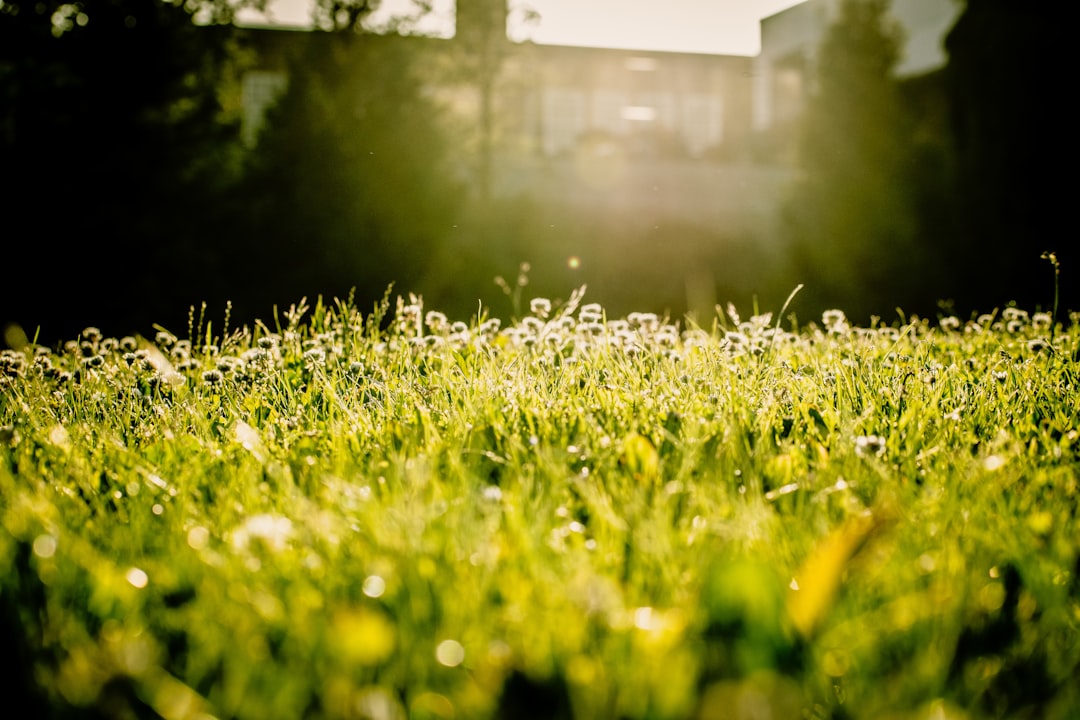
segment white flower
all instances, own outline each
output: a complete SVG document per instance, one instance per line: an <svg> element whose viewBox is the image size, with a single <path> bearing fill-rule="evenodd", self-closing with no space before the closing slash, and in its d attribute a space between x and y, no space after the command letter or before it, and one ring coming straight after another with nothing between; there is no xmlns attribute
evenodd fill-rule
<svg viewBox="0 0 1080 720"><path fill-rule="evenodd" d="M855 439L855 444L856 454L861 457L880 456L884 454L886 447L886 441L884 437L873 435L860 436Z"/></svg>
<svg viewBox="0 0 1080 720"><path fill-rule="evenodd" d="M551 303L550 299L537 297L532 299L530 302L530 310L533 315L544 320L549 316L551 309Z"/></svg>
<svg viewBox="0 0 1080 720"><path fill-rule="evenodd" d="M232 544L238 549L248 549L254 541L259 541L268 549L274 551L284 550L293 534L293 525L289 518L273 514L258 514L250 517L232 534Z"/></svg>

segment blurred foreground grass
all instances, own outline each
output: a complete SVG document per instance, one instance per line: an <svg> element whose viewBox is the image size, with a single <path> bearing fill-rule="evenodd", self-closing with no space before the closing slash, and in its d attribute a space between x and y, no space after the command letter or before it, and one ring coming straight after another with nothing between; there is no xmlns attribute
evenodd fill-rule
<svg viewBox="0 0 1080 720"><path fill-rule="evenodd" d="M297 304L275 322L215 334L193 317L185 337L163 329L153 338L109 338L90 328L61 348L26 347L0 355L0 637L14 662L2 680L5 696L40 718L441 718L935 718L1074 718L1080 713L1080 532L1078 528L1078 325L1012 308L975 318L909 319L891 326L852 327L839 310L803 327L720 308L709 328L638 312L613 320L579 291L561 303L535 298L521 318L452 321L412 296L362 312L347 302Z"/></svg>

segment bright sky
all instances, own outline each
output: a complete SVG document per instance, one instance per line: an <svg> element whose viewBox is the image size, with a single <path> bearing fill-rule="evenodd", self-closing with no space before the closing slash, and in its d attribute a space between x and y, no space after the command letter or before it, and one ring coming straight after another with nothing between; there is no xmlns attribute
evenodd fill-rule
<svg viewBox="0 0 1080 720"><path fill-rule="evenodd" d="M760 19L797 4L804 0L664 0L663 4L655 0L511 0L510 36L516 40L528 38L538 43L627 48L631 49L745 55L757 55L760 49ZM288 25L305 25L309 17L310 0L271 0L275 22ZM452 17L454 0L434 0L435 15L424 29L434 34L447 34L440 30L440 18ZM540 20L524 29L517 22L526 7L539 12ZM382 13L391 13L410 6L409 0L383 0Z"/></svg>

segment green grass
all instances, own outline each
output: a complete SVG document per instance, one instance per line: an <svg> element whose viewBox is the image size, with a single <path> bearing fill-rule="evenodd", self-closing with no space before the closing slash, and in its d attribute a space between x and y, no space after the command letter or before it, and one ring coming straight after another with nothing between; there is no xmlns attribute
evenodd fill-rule
<svg viewBox="0 0 1080 720"><path fill-rule="evenodd" d="M453 323L412 296L362 312L346 302L294 306L279 322L215 334L194 319L183 340L163 329L154 339L105 337L91 328L60 349L29 346L0 355L0 635L15 663L3 679L5 694L43 718L287 719L682 718L1074 718L1080 709L1080 531L1078 527L1078 325L1011 308L967 321L949 318L853 328L838 311L810 323L720 310L707 327L640 313L613 320L578 292L546 313L543 302L502 325L484 314Z"/></svg>

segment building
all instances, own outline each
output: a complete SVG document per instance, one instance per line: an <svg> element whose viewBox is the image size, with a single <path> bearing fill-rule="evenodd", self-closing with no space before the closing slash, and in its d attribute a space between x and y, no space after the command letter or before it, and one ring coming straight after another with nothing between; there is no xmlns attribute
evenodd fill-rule
<svg viewBox="0 0 1080 720"><path fill-rule="evenodd" d="M553 157L573 152L580 144L604 137L635 155L671 154L691 158L718 157L735 152L729 147L744 139L749 129L751 58L740 56L640 51L516 43L507 40L505 11L496 3L493 17L478 12L486 3L471 3L462 7L455 36L448 40L412 37L402 37L401 41L425 45L425 51L456 56L454 64L471 57L472 75L443 76L441 94L462 111L479 113L483 99L466 100L470 85L476 93L493 92L502 149ZM253 28L261 65L247 73L244 82L244 104L248 138L254 137L266 109L287 82L282 57L295 30Z"/></svg>
<svg viewBox="0 0 1080 720"><path fill-rule="evenodd" d="M754 60L753 114L752 125L755 132L765 132L796 120L811 89L816 52L830 24L837 18L842 0L806 0L799 4L763 19L761 23L761 52ZM955 23L964 5L953 0L891 0L890 12L900 26L904 40L901 60L895 70L899 78L910 79L931 73L943 67L947 61L944 46L944 37Z"/></svg>
<svg viewBox="0 0 1080 720"><path fill-rule="evenodd" d="M451 69L433 76L431 91L443 98L475 136L467 145L477 186L490 189L492 195L528 195L541 201L609 209L613 212L647 212L766 236L790 170L795 126L810 91L815 51L838 12L840 0L809 0L762 20L762 51L755 57L545 45L507 40L507 12L504 0L479 0L461 5L453 38L399 37L430 56L425 66ZM893 0L893 11L907 38L898 74L907 78L932 72L946 62L942 40L962 7L951 0ZM295 31L260 30L261 65L244 78L245 131L252 137L269 105L287 82L281 58ZM790 151L760 150L780 146Z"/></svg>

